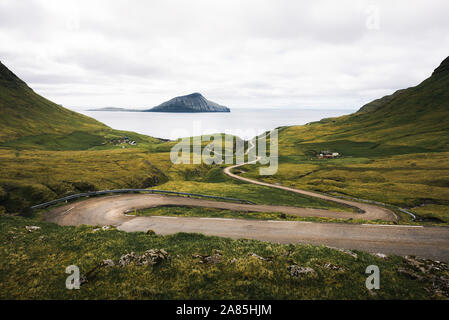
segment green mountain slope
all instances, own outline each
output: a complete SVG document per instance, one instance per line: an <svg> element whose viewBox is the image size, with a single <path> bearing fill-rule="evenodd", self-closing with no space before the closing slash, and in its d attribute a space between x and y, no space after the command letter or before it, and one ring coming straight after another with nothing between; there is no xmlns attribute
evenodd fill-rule
<svg viewBox="0 0 449 320"><path fill-rule="evenodd" d="M258 177L257 166L248 166L246 176L256 178L268 182L328 193L378 201L403 207L418 216L418 220L433 223L449 223L449 168L447 159L449 155L449 79L449 58L446 58L430 77L415 87L401 90L363 106L358 112L341 117L324 119L320 121L301 126L282 127L279 131L279 169L274 176ZM340 153L341 157L334 159L319 159L318 154L323 150ZM406 221L411 218L407 215L397 212Z"/></svg>
<svg viewBox="0 0 449 320"><path fill-rule="evenodd" d="M446 58L430 77L417 86L398 91L393 94L374 101L364 106L356 113L342 117L325 119L305 126L295 126L281 129L281 139L285 152L289 147L296 150L330 148L355 154L365 153L369 155L400 154L423 151L432 151L449 150L449 124L447 120L449 116L449 58Z"/></svg>
<svg viewBox="0 0 449 320"><path fill-rule="evenodd" d="M139 142L158 143L157 139L136 134L114 130L103 124L91 118L67 109L48 100L37 94L24 82L0 62L0 146L25 149L70 150L82 150L97 146L101 146L103 142L126 135Z"/></svg>
<svg viewBox="0 0 449 320"><path fill-rule="evenodd" d="M56 134L64 134L76 131L92 132L98 130L106 130L110 128L95 120L64 108L44 98L37 94L13 73L9 70L0 62L0 141L12 140L20 137L47 133Z"/></svg>

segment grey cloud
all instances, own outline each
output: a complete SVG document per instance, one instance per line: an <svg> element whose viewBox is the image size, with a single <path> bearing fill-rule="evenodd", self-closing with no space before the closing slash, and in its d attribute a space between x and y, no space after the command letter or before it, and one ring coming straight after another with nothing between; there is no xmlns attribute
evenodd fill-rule
<svg viewBox="0 0 449 320"><path fill-rule="evenodd" d="M52 73L27 72L26 72L24 72L23 77L30 85L35 83L44 85L73 84L77 84L84 83L88 85L89 81L83 77L77 76Z"/></svg>
<svg viewBox="0 0 449 320"><path fill-rule="evenodd" d="M212 1L208 0L159 0L130 2L122 0L36 1L0 0L0 60L5 60L18 75L38 89L39 93L59 100L66 105L153 105L172 96L199 91L213 100L232 106L262 107L275 106L314 106L357 107L367 100L419 83L447 56L449 19L445 18L449 5L444 0L431 0L424 2L373 0L325 0L312 2L283 0ZM366 29L367 9L370 5L378 6L380 14L379 30Z"/></svg>
<svg viewBox="0 0 449 320"><path fill-rule="evenodd" d="M160 76L168 72L168 68L164 69L157 66L147 65L144 60L139 62L129 59L125 56L119 56L114 53L108 53L102 50L95 52L87 48L86 50L75 53L72 52L56 59L57 62L77 65L86 70L92 72L98 72L112 76L123 76L121 75L144 77L149 77Z"/></svg>

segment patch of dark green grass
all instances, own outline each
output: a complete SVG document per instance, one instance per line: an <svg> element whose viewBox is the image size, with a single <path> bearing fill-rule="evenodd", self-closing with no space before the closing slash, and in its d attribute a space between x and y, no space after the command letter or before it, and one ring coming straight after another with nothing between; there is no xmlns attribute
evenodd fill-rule
<svg viewBox="0 0 449 320"><path fill-rule="evenodd" d="M363 223L382 224L393 224L391 222L380 220L370 221L362 220L363 216L359 219L344 219L321 217L305 217L286 214L278 212L262 212L242 211L238 211L214 208L208 208L184 206L167 205L130 212L127 214L141 216L172 216L195 217L207 217L220 218L239 219L262 220L291 221L307 221L316 222L339 223L350 223L359 224Z"/></svg>

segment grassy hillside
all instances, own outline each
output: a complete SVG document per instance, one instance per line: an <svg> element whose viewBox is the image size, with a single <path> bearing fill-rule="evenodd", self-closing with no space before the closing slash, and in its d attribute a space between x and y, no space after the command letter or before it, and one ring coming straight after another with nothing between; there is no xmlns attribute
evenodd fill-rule
<svg viewBox="0 0 449 320"><path fill-rule="evenodd" d="M415 152L436 151L449 151L449 121L443 121L449 117L449 57L435 71L432 76L415 87L398 91L392 95L372 102L364 106L356 113L341 117L324 119L320 121L303 126L295 126L282 129L280 142L282 146L284 155L310 154L320 149L330 148L352 156L368 155L369 156L403 154Z"/></svg>
<svg viewBox="0 0 449 320"><path fill-rule="evenodd" d="M145 188L154 186L167 181L167 177L161 169L167 165L166 156L159 154L151 154L143 149L83 151L40 151L36 150L14 151L0 149L0 211L2 206L5 211L14 213L26 210L29 206L72 194L97 190L124 188Z"/></svg>
<svg viewBox="0 0 449 320"><path fill-rule="evenodd" d="M97 146L110 139L133 135L133 140L151 143L158 143L157 139L136 134L114 130L103 124L91 118L67 109L48 100L37 94L5 66L0 61L0 146L6 147L28 149L32 148L52 150L82 150Z"/></svg>
<svg viewBox="0 0 449 320"><path fill-rule="evenodd" d="M258 177L256 166L248 166L244 169L250 172L245 175L271 182L280 182L285 185L335 194L379 201L408 208L423 220L449 223L449 168L447 159L449 155L449 122L444 120L449 118L449 57L435 71L430 78L415 87L397 91L392 95L376 100L364 106L356 113L342 117L325 119L306 125L281 128L279 133L280 165L276 175L268 177ZM342 157L338 159L318 159L317 155L322 149L340 153Z"/></svg>
<svg viewBox="0 0 449 320"><path fill-rule="evenodd" d="M125 233L113 229L94 232L94 227L63 227L33 219L26 219L19 217L1 217L0 222L0 241L3 245L0 251L0 299L257 299L444 299L449 295L443 279L448 277L449 266L426 261L419 264L413 259L408 260L397 256L390 256L385 259L365 252L344 252L322 246L274 244L243 239L239 240L182 233L169 236L160 236L141 233ZM87 274L105 259L112 259L116 265L90 273L87 283L81 286L80 290L66 290L65 285L65 268L70 265L78 265L82 274ZM171 257L153 266L132 263L122 267L116 263L122 255L133 252L139 255L150 249L164 249ZM365 286L366 275L365 270L368 265L378 265L381 271L381 290L367 290ZM306 274L296 275L290 266L314 269ZM42 227L30 233L24 228L31 225Z"/></svg>
<svg viewBox="0 0 449 320"><path fill-rule="evenodd" d="M0 140L1 142L14 140L21 137L48 133L61 135L77 131L84 132L93 132L103 130L109 130L109 128L101 123L95 120L66 109L38 95L21 80L0 62Z"/></svg>

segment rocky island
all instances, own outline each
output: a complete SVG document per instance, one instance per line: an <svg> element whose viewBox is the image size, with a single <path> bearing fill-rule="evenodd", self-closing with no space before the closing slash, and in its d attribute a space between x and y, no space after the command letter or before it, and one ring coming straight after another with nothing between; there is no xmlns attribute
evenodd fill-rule
<svg viewBox="0 0 449 320"><path fill-rule="evenodd" d="M131 109L116 107L108 107L93 109L89 109L86 111L98 111L121 112L161 112L184 113L216 112L230 112L230 109L226 107L206 99L204 96L199 93L193 93L188 95L176 97L150 109Z"/></svg>
<svg viewBox="0 0 449 320"><path fill-rule="evenodd" d="M153 108L148 110L144 110L144 112L163 112L186 113L211 112L230 112L229 108L208 100L203 96L199 93L193 93L188 95L176 97L157 106Z"/></svg>

